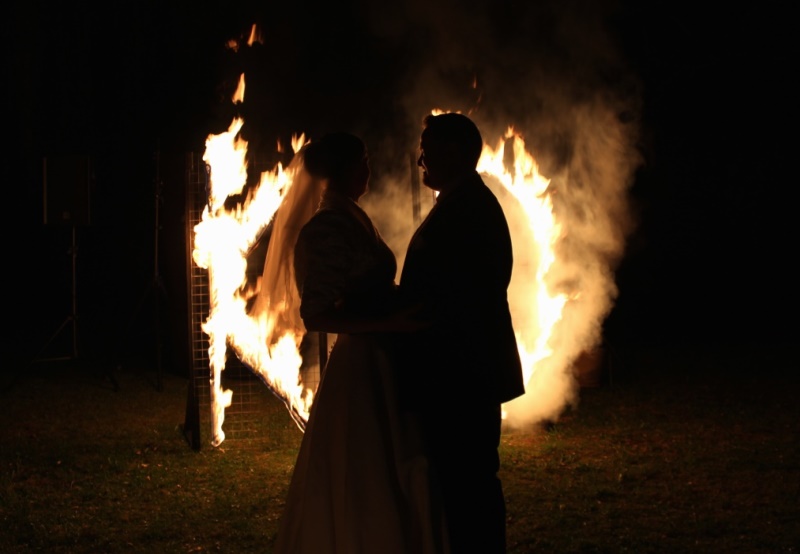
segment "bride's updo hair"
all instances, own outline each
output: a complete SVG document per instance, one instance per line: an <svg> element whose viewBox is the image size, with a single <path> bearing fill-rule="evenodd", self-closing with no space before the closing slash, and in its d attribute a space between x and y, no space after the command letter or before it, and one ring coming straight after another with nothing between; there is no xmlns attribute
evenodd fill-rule
<svg viewBox="0 0 800 554"><path fill-rule="evenodd" d="M312 177L326 179L335 186L338 182L349 177L357 170L367 154L365 143L358 137L352 134L344 132L337 132L324 135L319 141L313 141L304 148L303 160L305 168Z"/></svg>

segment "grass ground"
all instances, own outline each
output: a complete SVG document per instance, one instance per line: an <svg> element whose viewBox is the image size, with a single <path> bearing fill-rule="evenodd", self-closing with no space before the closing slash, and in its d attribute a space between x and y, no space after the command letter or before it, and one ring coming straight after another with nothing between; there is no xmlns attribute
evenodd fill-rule
<svg viewBox="0 0 800 554"><path fill-rule="evenodd" d="M582 389L579 404L552 425L505 432L501 445L502 475L508 502L509 553L787 553L800 552L800 387L795 359L774 350L679 352L644 351L617 357L601 387ZM162 390L156 390L152 370L138 369L113 372L120 389L115 391L104 372L80 364L32 366L8 379L0 398L0 552L107 553L270 552L301 435L281 403L265 391L261 440L224 443L218 449L206 444L197 452L189 448L180 429L185 417L187 379L169 373L161 376Z"/></svg>

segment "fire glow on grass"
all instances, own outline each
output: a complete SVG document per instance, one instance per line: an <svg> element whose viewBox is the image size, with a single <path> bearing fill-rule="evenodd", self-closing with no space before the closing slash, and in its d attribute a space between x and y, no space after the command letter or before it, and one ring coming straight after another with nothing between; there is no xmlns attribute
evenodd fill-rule
<svg viewBox="0 0 800 554"><path fill-rule="evenodd" d="M225 440L223 427L225 408L230 405L233 391L221 388L221 377L229 347L281 399L300 428L304 429L315 391L303 384L299 373L303 361L299 349L305 330L300 325L286 325L282 312L286 307L280 299L274 299L257 318L248 312L247 304L254 294L247 286L246 255L276 213L299 171L297 157L285 169L279 164L271 171L262 173L258 186L249 192L246 200L232 208L225 208L226 198L241 194L247 181L246 144L239 135L244 120L235 117L227 132L207 137L204 159L209 167L208 204L195 231L193 261L209 271L210 301L209 316L202 328L209 338L210 375L212 414L212 444L217 446ZM510 127L495 149L485 144L477 170L488 179L495 179L516 201L524 215L512 230L519 229L534 241L519 250L520 240L515 236L515 268L510 289L510 299L527 384L540 366L552 353L549 342L568 299L564 294L551 295L545 282L548 271L556 259L554 247L561 236L561 227L555 218L548 190L549 180L539 175L536 161L526 150L523 138ZM504 164L508 144L513 148L513 167ZM233 102L242 102L244 80L242 76ZM301 135L292 144L295 154L303 146L305 139ZM522 296L512 294L513 290L523 290Z"/></svg>

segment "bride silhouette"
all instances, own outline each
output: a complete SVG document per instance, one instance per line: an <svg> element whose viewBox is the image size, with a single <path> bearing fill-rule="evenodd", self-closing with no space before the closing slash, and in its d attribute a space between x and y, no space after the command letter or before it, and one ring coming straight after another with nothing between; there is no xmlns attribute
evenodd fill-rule
<svg viewBox="0 0 800 554"><path fill-rule="evenodd" d="M299 313L306 331L336 334L305 428L274 550L286 554L371 554L444 553L448 551L444 525L416 420L399 406L394 346L398 332L415 331L423 325L412 310L400 310L397 303L396 258L357 201L367 190L370 174L367 148L361 139L349 133L333 133L307 145L301 152L305 171L325 184L321 200L310 220L302 226L293 251L293 273L300 304Z"/></svg>

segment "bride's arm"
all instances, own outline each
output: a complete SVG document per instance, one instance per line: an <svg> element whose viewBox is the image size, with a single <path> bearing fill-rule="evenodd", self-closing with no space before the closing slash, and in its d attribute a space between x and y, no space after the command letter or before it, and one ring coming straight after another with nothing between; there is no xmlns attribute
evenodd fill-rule
<svg viewBox="0 0 800 554"><path fill-rule="evenodd" d="M347 333L411 332L426 328L428 324L420 307L400 308L376 315L380 310L369 310L373 313L364 313L363 308L349 307L345 301L347 288L353 284L349 282L350 269L356 262L353 258L363 231L359 223L354 224L350 216L332 211L316 215L301 231L295 249L295 274L300 295L300 315L307 330L312 332Z"/></svg>

